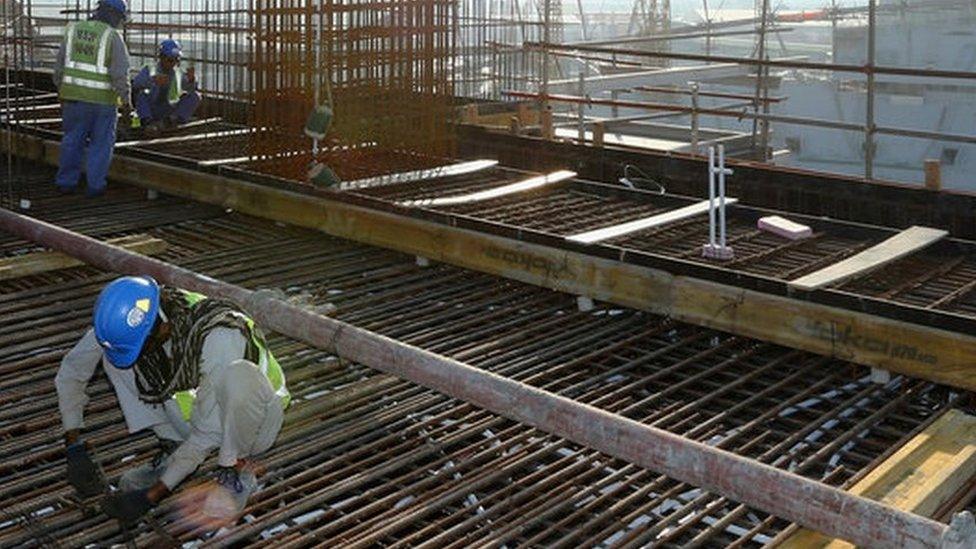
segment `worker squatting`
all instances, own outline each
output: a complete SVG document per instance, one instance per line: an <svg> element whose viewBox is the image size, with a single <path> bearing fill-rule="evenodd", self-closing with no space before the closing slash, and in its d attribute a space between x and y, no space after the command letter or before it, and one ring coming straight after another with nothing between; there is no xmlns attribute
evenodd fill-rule
<svg viewBox="0 0 976 549"><path fill-rule="evenodd" d="M89 19L68 24L56 59L53 76L62 104L63 134L56 184L62 193L71 193L77 188L83 165L87 182L86 196L95 197L105 193L107 176L115 143L119 111L125 127L141 127L150 135L164 128L187 123L201 100L193 67L184 71L179 67L182 54L180 43L171 39L163 40L158 49L158 61L145 66L130 80L130 57L119 30L128 18L127 0L100 0ZM133 105L138 118L132 119Z"/></svg>
<svg viewBox="0 0 976 549"><path fill-rule="evenodd" d="M179 289L161 286L149 277L122 277L108 284L101 292L94 307L93 326L64 357L55 381L67 449L67 480L83 498L102 497L101 511L127 524L135 523L193 472L216 450L218 465L205 489L199 511L216 524L225 524L239 516L258 484L254 456L268 450L277 438L290 397L284 375L256 324L232 303ZM115 490L111 492L93 456L93 448L82 438L83 411L88 400L85 389L100 363L113 387L130 433L152 429L160 445L153 460L123 472Z"/></svg>

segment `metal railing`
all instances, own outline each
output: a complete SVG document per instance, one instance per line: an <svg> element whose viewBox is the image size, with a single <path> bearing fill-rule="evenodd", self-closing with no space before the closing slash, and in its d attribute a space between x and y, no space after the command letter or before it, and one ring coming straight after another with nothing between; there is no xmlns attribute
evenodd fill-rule
<svg viewBox="0 0 976 549"><path fill-rule="evenodd" d="M856 132L863 134L863 175L866 180L875 180L876 136L885 135L960 143L976 144L976 134L962 134L877 124L876 100L878 76L902 76L929 79L952 79L976 81L976 71L877 65L876 52L877 13L893 11L890 7L878 8L876 0L870 0L866 7L826 10L831 17L867 11L867 44L866 59L863 64L821 62L799 59L771 59L757 47L757 57L746 57L638 49L618 46L648 40L680 38L689 33L678 33L673 36L630 38L621 39L615 47L612 41L566 43L526 42L522 46L530 51L540 52L543 57L585 57L588 61L605 63L613 66L638 59L661 59L673 61L693 61L708 64L725 63L757 68L757 89L750 108L702 107L694 100L691 106L657 102L594 98L586 95L581 89L579 95L553 94L544 86L538 93L518 91L503 91L507 97L538 100L544 109L550 102L610 106L615 112L619 108L670 112L691 115L693 131L701 114L751 121L764 126L758 130L764 133L761 158L768 161L767 126L772 122ZM862 123L769 113L768 87L763 85L770 69L781 69L827 71L858 74L865 76L865 116ZM775 33L778 28L756 28L748 34L759 34L761 42L765 35ZM675 93L686 93L696 98L706 96L700 89L696 95L692 90L696 87L694 83L686 90L676 88ZM580 120L579 124L612 123L618 119L610 118ZM753 23L763 25L767 17L758 17ZM940 4L923 4L921 8L944 6ZM945 6L957 6L958 2L946 2ZM708 36L708 30L693 35ZM546 71L547 63L542 63L542 71ZM754 140L757 130L754 123ZM632 89L640 92L640 86Z"/></svg>

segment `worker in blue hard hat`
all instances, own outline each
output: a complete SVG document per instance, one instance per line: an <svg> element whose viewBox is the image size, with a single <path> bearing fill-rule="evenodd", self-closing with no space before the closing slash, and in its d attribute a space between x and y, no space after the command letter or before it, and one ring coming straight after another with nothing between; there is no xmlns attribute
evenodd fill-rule
<svg viewBox="0 0 976 549"><path fill-rule="evenodd" d="M198 91L194 68L191 67L183 71L180 66L182 51L181 45L176 40L166 39L159 44L157 61L144 66L132 81L135 109L142 127L150 131L188 123L201 101L201 96Z"/></svg>
<svg viewBox="0 0 976 549"><path fill-rule="evenodd" d="M95 303L92 327L63 359L55 381L67 448L67 479L82 496L94 496L106 489L88 444L82 439L83 411L88 400L85 389L100 363L113 387L130 433L151 428L160 443L155 458L122 474L117 489L102 502L103 512L126 523L134 523L194 471L214 450L218 450L215 481L200 510L206 517L226 522L240 514L257 483L252 457L269 449L277 436L290 398L282 370L253 321L229 302L178 289L158 285L151 277L119 277L104 288Z"/></svg>
<svg viewBox="0 0 976 549"><path fill-rule="evenodd" d="M119 31L129 14L126 0L99 0L95 11L88 20L69 23L56 58L53 76L62 104L62 120L64 135L62 139L56 185L62 193L72 193L77 187L84 163L87 182L86 194L92 198L105 193L106 181L116 137L117 110L121 109L124 119L131 113L131 97L129 75L129 56L123 39Z"/></svg>

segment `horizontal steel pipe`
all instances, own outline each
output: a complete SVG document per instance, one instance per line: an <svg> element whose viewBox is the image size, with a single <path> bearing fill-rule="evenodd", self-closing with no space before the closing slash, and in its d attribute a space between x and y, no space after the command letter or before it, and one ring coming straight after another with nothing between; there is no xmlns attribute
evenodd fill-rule
<svg viewBox="0 0 976 549"><path fill-rule="evenodd" d="M397 341L281 301L264 292L254 292L169 264L130 252L56 226L0 208L0 228L22 238L76 257L94 266L119 273L151 275L163 283L234 301L246 309L260 325L313 346L331 351L344 358L411 381L593 449L714 492L807 527L867 547L941 547L946 533L956 533L945 525L704 444L530 386Z"/></svg>
<svg viewBox="0 0 976 549"><path fill-rule="evenodd" d="M654 34L644 36L626 37L620 37L609 40L597 40L574 42L563 42L562 46L614 46L622 44L637 44L703 38L714 38L745 35L753 35L761 32L756 28L749 29L718 31L706 29L690 32L685 32ZM793 28L781 27L776 27L765 30L768 33L781 33L793 31Z"/></svg>
<svg viewBox="0 0 976 549"><path fill-rule="evenodd" d="M707 108L687 106L676 104L629 100L594 98L587 96L556 94L550 94L545 97L549 101L576 104L610 106L672 112L683 115L694 113L740 119L761 120L791 124L811 126L842 130L864 132L867 127L863 124L775 114L725 110L732 107L726 106ZM876 126L872 133L976 144L976 134L972 135L959 134L883 126ZM503 95L523 99L542 99L542 94L533 92L511 91L502 91Z"/></svg>
<svg viewBox="0 0 976 549"><path fill-rule="evenodd" d="M861 124L822 120L811 118L748 112L748 111L731 111L726 109L731 107L719 108L698 108L676 104L629 100L596 98L585 96L558 94L548 94L545 98L549 101L564 103L621 107L657 111L665 111L684 114L698 113L740 119L766 120L793 124L806 125L853 131L864 131L865 126ZM512 91L502 91L503 95L524 99L541 99L543 95L535 92ZM976 142L976 135L971 138Z"/></svg>
<svg viewBox="0 0 976 549"><path fill-rule="evenodd" d="M666 94L687 95L697 95L700 97L709 97L756 101L756 97L746 94L708 91L695 91L689 88L681 88L662 86L657 86L641 85L634 88L635 90ZM780 103L788 98L781 96L779 97L761 97L757 100L761 103Z"/></svg>
<svg viewBox="0 0 976 549"><path fill-rule="evenodd" d="M544 52L586 52L598 54L659 58L690 61L699 61L707 63L732 63L753 66L764 66L789 69L803 69L876 74L941 78L976 79L976 71L964 71L890 66L829 63L779 59L763 59L707 54L682 53L580 45L569 45L541 42L525 42L523 47Z"/></svg>

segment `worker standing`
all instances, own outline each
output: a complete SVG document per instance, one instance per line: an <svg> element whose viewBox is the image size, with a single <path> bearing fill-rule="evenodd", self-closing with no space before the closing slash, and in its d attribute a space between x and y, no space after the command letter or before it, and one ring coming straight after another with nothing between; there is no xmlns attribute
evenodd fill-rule
<svg viewBox="0 0 976 549"><path fill-rule="evenodd" d="M104 194L116 136L117 109L121 108L124 118L131 112L131 90L128 72L130 61L124 41L118 31L126 20L128 12L127 0L100 0L95 11L88 20L68 23L55 63L53 76L62 104L63 136L56 183L61 193L71 193L76 189L84 160L87 180L86 196L95 197Z"/></svg>
<svg viewBox="0 0 976 549"><path fill-rule="evenodd" d="M206 516L220 520L236 518L258 483L250 458L271 448L282 425L283 411L290 399L283 372L271 353L259 328L232 303L157 284L151 277L122 277L105 286L95 304L93 326L63 359L55 381L67 448L67 480L84 496L96 496L104 487L87 445L79 438L87 396L84 391L100 361L115 391L130 433L152 428L161 444L154 460L122 473L118 489L102 503L103 512L126 523L134 523L171 491L216 449L218 454L215 486L207 495L201 510Z"/></svg>
<svg viewBox="0 0 976 549"><path fill-rule="evenodd" d="M171 39L161 41L158 50L158 61L145 65L132 81L135 109L143 128L152 131L187 123L201 102L201 96L197 89L197 84L193 67L183 71L180 66L182 51L178 41Z"/></svg>

